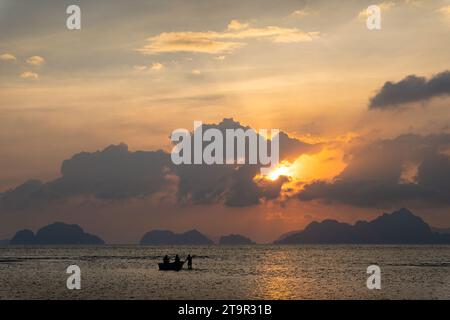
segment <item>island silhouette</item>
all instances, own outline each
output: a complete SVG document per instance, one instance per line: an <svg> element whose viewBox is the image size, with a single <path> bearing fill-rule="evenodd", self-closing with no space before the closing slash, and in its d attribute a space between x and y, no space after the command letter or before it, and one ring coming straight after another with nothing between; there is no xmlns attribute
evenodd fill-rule
<svg viewBox="0 0 450 320"><path fill-rule="evenodd" d="M68 224L61 222L56 222L39 229L35 234L30 230L19 230L9 242L12 245L101 245L106 243L102 239L97 236L86 233L79 225L73 224Z"/></svg>
<svg viewBox="0 0 450 320"><path fill-rule="evenodd" d="M320 222L315 221L306 226L303 230L293 231L282 234L273 244L281 245L290 244L450 244L450 230L443 228L433 228L405 207L391 213L385 213L370 221L359 221L354 224L350 224L328 219ZM11 240L0 240L0 245L102 245L106 243L99 237L85 232L79 225L56 222L40 229L35 233L26 229L18 231ZM214 241L194 228L184 233L175 233L169 230L153 230L144 234L140 241L140 245L213 245ZM247 245L256 244L250 238L237 234L223 235L218 242L219 245Z"/></svg>
<svg viewBox="0 0 450 320"><path fill-rule="evenodd" d="M301 231L287 233L274 242L276 244L450 244L450 234L440 233L434 232L432 228L419 217L415 215L405 207L400 210L384 214L371 221L359 221L352 225L334 220L325 220L321 222L311 222L305 229Z"/></svg>
<svg viewBox="0 0 450 320"><path fill-rule="evenodd" d="M251 239L242 235L236 234L231 234L229 235L220 237L219 244L222 245L245 245L256 244Z"/></svg>
<svg viewBox="0 0 450 320"><path fill-rule="evenodd" d="M146 233L142 238L140 242L141 245L206 245L213 244L213 241L198 231L194 229L184 233L178 234L168 230L153 230Z"/></svg>

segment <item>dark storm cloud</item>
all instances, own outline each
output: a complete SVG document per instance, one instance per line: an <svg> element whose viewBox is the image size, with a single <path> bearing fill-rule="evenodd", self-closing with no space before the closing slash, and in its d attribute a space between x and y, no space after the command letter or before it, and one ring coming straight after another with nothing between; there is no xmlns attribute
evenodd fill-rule
<svg viewBox="0 0 450 320"><path fill-rule="evenodd" d="M93 193L99 198L124 198L149 194L153 193L161 189L165 182L165 177L170 164L169 155L162 151L155 151L147 152L143 151L129 152L126 144L119 144L121 145L111 146L100 152L90 153L81 153L74 156L69 160L64 161L61 168L62 177L62 181L56 181L55 184L61 184L61 189L68 188L71 192L80 193Z"/></svg>
<svg viewBox="0 0 450 320"><path fill-rule="evenodd" d="M319 152L322 146L321 144L310 144L306 143L294 138L289 137L287 134L280 130L279 136L280 146L280 160L286 160L292 162L298 158L300 154Z"/></svg>
<svg viewBox="0 0 450 320"><path fill-rule="evenodd" d="M413 183L402 184L376 180L366 180L362 179L350 181L342 180L337 180L332 183L320 181L315 182L306 186L304 190L299 193L299 199L305 201L315 200L316 199L321 200L325 203L341 203L365 207L381 207L400 204L406 201L412 201L419 200L450 204L445 198L439 197L437 190L433 190Z"/></svg>
<svg viewBox="0 0 450 320"><path fill-rule="evenodd" d="M260 199L274 199L278 197L285 179L281 178L276 181L268 181L263 184L257 184L253 178L260 173L260 165L173 165L169 153L162 151L142 151L130 152L125 144L110 146L101 151L79 153L62 163L60 178L46 183L36 180L31 180L19 186L0 195L0 203L2 208L9 210L40 207L55 201L62 201L77 196L90 196L104 200L118 200L142 197L167 190L167 186L174 181L169 177L176 175L178 179L178 198L181 203L203 204L210 203L222 203L227 206L251 206L259 203ZM280 132L280 160L297 158L303 153L316 151L319 147L315 145L311 145L290 137L285 132ZM217 128L223 132L227 129L250 129L231 119L225 119L218 124L203 125L203 130L210 128Z"/></svg>
<svg viewBox="0 0 450 320"><path fill-rule="evenodd" d="M148 152L141 151L130 152L125 144L112 145L101 151L91 153L83 152L75 155L70 159L63 162L61 169L62 176L58 179L45 183L35 180L31 180L3 194L1 200L2 207L8 209L17 209L43 205L51 201L63 200L73 196L86 195L106 200L145 196L159 191L168 183L166 176L171 164L170 155L162 151Z"/></svg>
<svg viewBox="0 0 450 320"><path fill-rule="evenodd" d="M434 154L426 155L424 160L419 168L417 178L419 185L436 190L442 191L443 195L450 195L450 159L447 155L432 153ZM450 202L450 198L447 198L447 201Z"/></svg>
<svg viewBox="0 0 450 320"><path fill-rule="evenodd" d="M239 207L255 205L263 198L270 199L278 198L283 183L286 182L283 178L273 182L267 181L265 185L261 185L256 183L253 178L260 173L261 165L180 165L173 168L180 179L179 190L179 196L181 201L191 201L196 204L223 202L226 206ZM285 160L294 160L302 154L319 151L320 146L306 143L294 138L289 137L286 133L280 131L279 135L280 147L280 161ZM212 128L218 129L222 132L224 137L227 129L240 129L247 130L251 128L231 119L224 118L219 124L202 124L203 131ZM248 147L246 153L248 156Z"/></svg>
<svg viewBox="0 0 450 320"><path fill-rule="evenodd" d="M370 99L369 109L390 109L406 103L419 102L425 101L435 97L446 95L450 95L450 71L445 71L435 75L429 79L423 77L419 77L415 75L410 75L398 82L386 82L376 95Z"/></svg>
<svg viewBox="0 0 450 320"><path fill-rule="evenodd" d="M253 181L253 177L259 172L259 168L255 166L243 166L238 169L232 173L231 180L231 184L226 194L225 205L232 207L240 207L258 204L260 198L259 189L255 182Z"/></svg>
<svg viewBox="0 0 450 320"><path fill-rule="evenodd" d="M307 185L298 195L299 199L306 201L317 199L326 202L337 202L361 206L375 206L396 205L407 202L420 201L437 206L450 204L450 159L444 152L450 149L450 135L446 134L425 136L411 135L403 135L391 140L383 140L374 142L348 155L349 163L342 173L331 182L317 181ZM418 169L407 181L403 176L410 165Z"/></svg>

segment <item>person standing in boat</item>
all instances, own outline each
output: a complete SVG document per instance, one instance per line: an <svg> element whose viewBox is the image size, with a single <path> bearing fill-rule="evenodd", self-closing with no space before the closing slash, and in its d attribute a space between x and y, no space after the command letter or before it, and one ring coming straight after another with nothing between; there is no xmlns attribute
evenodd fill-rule
<svg viewBox="0 0 450 320"><path fill-rule="evenodd" d="M170 259L169 259L168 255L165 255L163 259L163 263L166 264L170 263Z"/></svg>
<svg viewBox="0 0 450 320"><path fill-rule="evenodd" d="M180 263L180 256L179 258L178 253L175 257L175 263L178 263L176 264Z"/></svg>
<svg viewBox="0 0 450 320"><path fill-rule="evenodd" d="M192 268L192 257L189 253L186 259L186 260L188 264L188 269L191 270Z"/></svg>

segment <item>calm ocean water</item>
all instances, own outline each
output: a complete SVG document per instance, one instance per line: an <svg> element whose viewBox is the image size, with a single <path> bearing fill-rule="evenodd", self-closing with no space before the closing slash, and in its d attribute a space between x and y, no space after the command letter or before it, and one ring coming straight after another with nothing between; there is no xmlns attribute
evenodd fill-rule
<svg viewBox="0 0 450 320"><path fill-rule="evenodd" d="M295 246L254 245L250 246L172 246L162 247L140 246L70 247L0 247L0 299L450 299L450 246L327 246L323 245ZM189 253L194 256L192 271L168 272L159 271L157 264L166 253L173 255L177 253L183 257ZM366 267L372 264L380 265L382 273L382 290L368 290L366 286ZM70 291L66 287L66 267L76 263L81 269L82 289Z"/></svg>

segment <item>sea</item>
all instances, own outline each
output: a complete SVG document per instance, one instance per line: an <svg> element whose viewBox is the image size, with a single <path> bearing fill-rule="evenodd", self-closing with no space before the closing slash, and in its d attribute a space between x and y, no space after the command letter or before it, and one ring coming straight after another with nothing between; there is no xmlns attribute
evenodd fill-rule
<svg viewBox="0 0 450 320"><path fill-rule="evenodd" d="M8 246L0 247L0 299L152 299L280 299L284 300L299 299L450 299L450 246L408 245L294 245L198 246L114 246L93 246ZM158 271L158 264L166 254L172 257L178 253L183 260L190 253L193 257L193 270L169 271ZM77 265L81 271L81 290L71 290L67 289L67 268L71 265ZM367 268L372 265L380 266L381 289L368 289L367 284L368 277Z"/></svg>

